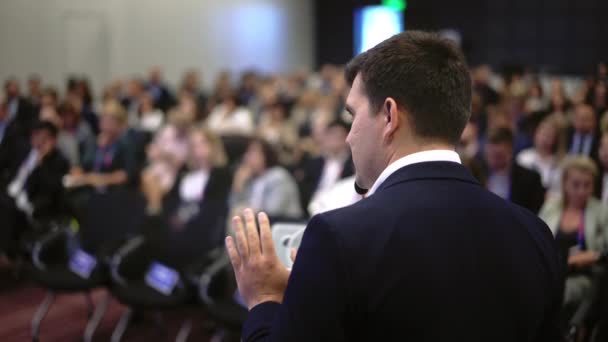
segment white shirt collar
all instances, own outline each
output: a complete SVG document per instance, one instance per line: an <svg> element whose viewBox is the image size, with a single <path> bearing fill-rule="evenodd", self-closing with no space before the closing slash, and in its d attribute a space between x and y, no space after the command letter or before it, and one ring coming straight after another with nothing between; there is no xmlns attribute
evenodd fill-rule
<svg viewBox="0 0 608 342"><path fill-rule="evenodd" d="M370 196L375 193L380 186L387 178L398 170L406 166L417 163L436 161L446 161L450 162L461 163L460 157L455 151L447 150L430 150L415 153L405 156L395 161L387 166L377 179L366 195L366 196Z"/></svg>

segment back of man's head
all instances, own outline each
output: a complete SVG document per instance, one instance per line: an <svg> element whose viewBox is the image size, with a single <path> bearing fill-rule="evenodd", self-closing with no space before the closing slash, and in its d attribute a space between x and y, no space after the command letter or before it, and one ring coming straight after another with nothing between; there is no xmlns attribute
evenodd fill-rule
<svg viewBox="0 0 608 342"><path fill-rule="evenodd" d="M404 108L410 115L408 121L412 124L416 137L424 141L438 141L452 144L456 144L470 116L472 88L470 74L463 54L453 43L434 34L418 31L406 31L384 41L373 48L357 56L347 65L345 74L350 86L359 74L369 99L371 113L378 113L387 97L393 98L399 107Z"/></svg>

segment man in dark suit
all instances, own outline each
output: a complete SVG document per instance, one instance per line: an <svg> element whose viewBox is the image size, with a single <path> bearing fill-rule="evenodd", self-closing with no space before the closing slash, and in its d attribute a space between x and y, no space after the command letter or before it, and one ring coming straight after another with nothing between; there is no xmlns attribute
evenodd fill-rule
<svg viewBox="0 0 608 342"><path fill-rule="evenodd" d="M587 156L594 160L599 167L599 160L598 153L600 142L600 136L597 129L597 117L593 108L587 104L580 104L576 106L573 117L572 126L567 135L568 140L568 154L575 155L582 155Z"/></svg>
<svg viewBox="0 0 608 342"><path fill-rule="evenodd" d="M351 206L315 216L308 225L291 273L280 265L273 248L267 216L262 213L258 215L260 234L252 210L245 210L245 225L239 217L232 219L236 234L227 238L226 243L242 297L250 310L243 332L243 341L463 341L470 342L559 341L558 316L562 299L563 278L553 238L547 226L533 214L486 191L460 163L454 148L470 115L471 81L463 55L452 43L429 33L406 31L389 39L355 58L346 68L346 76L352 86L345 107L355 117L347 140L351 148L356 170L356 181L360 189L370 188L367 198Z"/></svg>
<svg viewBox="0 0 608 342"><path fill-rule="evenodd" d="M28 138L33 124L34 124L37 114L32 109L28 100L21 95L20 87L18 81L13 78L9 78L5 83L5 97L4 104L6 112L6 118L8 123L12 124L14 132L19 138Z"/></svg>
<svg viewBox="0 0 608 342"><path fill-rule="evenodd" d="M341 120L335 120L329 124L325 130L324 138L321 144L322 151L321 155L306 162L303 174L303 179L298 182L300 193L302 206L305 211L314 196L321 191L329 189L333 185L339 180L354 175L354 167L349 148L345 141L349 128L348 124Z"/></svg>
<svg viewBox="0 0 608 342"><path fill-rule="evenodd" d="M171 93L169 89L163 82L162 77L162 72L159 66L150 69L148 82L146 86L146 90L151 94L155 102L156 106L166 113L170 109L177 103L174 97Z"/></svg>
<svg viewBox="0 0 608 342"><path fill-rule="evenodd" d="M490 132L488 138L485 149L485 163L487 167L486 187L492 192L503 198L528 209L534 213L538 213L544 202L545 192L540 175L536 172L522 167L513 161L513 135L509 128L499 128Z"/></svg>
<svg viewBox="0 0 608 342"><path fill-rule="evenodd" d="M3 170L0 179L0 188L2 192L0 196L0 219L2 223L3 247L14 247L15 243L27 228L30 221L28 217L43 222L65 214L63 202L63 187L62 180L69 170L69 161L56 149L58 129L50 122L39 122L33 126L30 147L23 144L11 158L1 158L0 163L0 170Z"/></svg>

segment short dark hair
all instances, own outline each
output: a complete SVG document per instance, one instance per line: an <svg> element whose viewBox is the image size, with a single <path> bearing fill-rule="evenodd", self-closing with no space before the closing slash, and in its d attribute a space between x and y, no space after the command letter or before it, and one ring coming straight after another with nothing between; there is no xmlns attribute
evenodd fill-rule
<svg viewBox="0 0 608 342"><path fill-rule="evenodd" d="M351 86L356 76L360 73L364 88L370 102L370 109L374 113L379 111L387 97L391 97L401 106L407 109L410 114L416 135L422 139L439 140L456 144L470 116L472 86L471 79L464 55L452 42L435 34L421 31L408 31L394 36L352 59L346 67L345 74L347 81Z"/></svg>
<svg viewBox="0 0 608 342"><path fill-rule="evenodd" d="M52 123L50 121L42 120L43 121L39 121L35 122L32 128L32 132L41 131L46 131L51 137L56 138L58 135L58 128Z"/></svg>
<svg viewBox="0 0 608 342"><path fill-rule="evenodd" d="M505 143L513 146L513 142L514 138L513 132L509 128L505 127L501 127L493 129L489 132L487 142L491 144L500 144Z"/></svg>

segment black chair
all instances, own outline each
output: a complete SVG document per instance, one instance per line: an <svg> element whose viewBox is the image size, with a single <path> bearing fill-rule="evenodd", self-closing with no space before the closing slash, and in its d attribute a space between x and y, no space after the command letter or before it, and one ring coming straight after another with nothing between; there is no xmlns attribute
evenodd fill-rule
<svg viewBox="0 0 608 342"><path fill-rule="evenodd" d="M599 342L594 336L596 334L597 312L601 309L597 306L601 305L600 300L601 290L600 286L604 284L606 275L606 270L604 266L596 265L590 269L592 283L589 295L577 306L568 324L568 330L566 338L568 342L584 341Z"/></svg>
<svg viewBox="0 0 608 342"><path fill-rule="evenodd" d="M229 258L227 254L224 252L219 258L205 269L198 279L199 295L200 299L206 308L206 310L211 319L218 324L220 328L226 331L229 336L238 337L240 333L247 314L247 309L239 303L235 297L237 289L237 285Z"/></svg>
<svg viewBox="0 0 608 342"><path fill-rule="evenodd" d="M148 233L131 240L117 251L113 256L110 265L112 283L110 289L113 296L129 308L121 317L112 335L111 341L120 341L127 329L135 313L147 311L153 311L157 312L156 322L162 333L166 335L166 331L162 330L162 312L168 310L176 310L196 304L196 288L193 284L193 275L200 274L202 269L218 257L218 252L217 230L224 231L225 218L216 221L222 223L220 227L207 227L199 220L192 220L180 234L176 234L163 224L155 228L145 227ZM162 291L149 282L150 266L159 263L173 272L177 277L172 288ZM192 323L187 320L182 325L177 337L177 341L186 341Z"/></svg>
<svg viewBox="0 0 608 342"><path fill-rule="evenodd" d="M110 253L120 242L137 233L136 228L140 226L139 221L143 218L145 202L138 193L116 187L104 193L93 193L83 207L83 216L79 227L63 226L58 227L35 243L32 253L32 264L29 271L35 282L47 289L46 297L38 309L32 321L32 340L37 341L39 337L40 324L49 310L57 294L64 293L83 292L87 300L90 319L84 332L84 341L90 341L108 305L109 296L105 298L93 313L93 304L89 292L94 288L106 285L109 279L107 268ZM89 269L83 272L73 267L73 257L81 251L92 257Z"/></svg>

